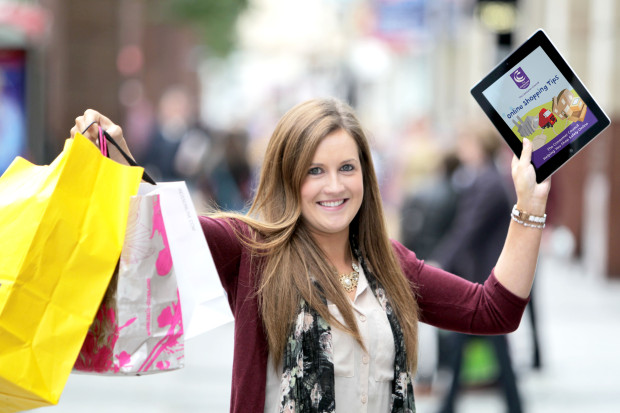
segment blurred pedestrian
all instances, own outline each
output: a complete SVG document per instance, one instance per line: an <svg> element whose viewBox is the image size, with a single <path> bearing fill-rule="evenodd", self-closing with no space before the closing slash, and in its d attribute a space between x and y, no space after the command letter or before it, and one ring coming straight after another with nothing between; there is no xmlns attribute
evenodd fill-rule
<svg viewBox="0 0 620 413"><path fill-rule="evenodd" d="M483 283L496 264L501 254L510 223L504 218L511 213L511 197L503 177L495 165L496 155L501 142L498 136L492 131L478 131L465 128L459 132L457 148L461 166L454 174L453 182L459 192L456 212L450 228L431 255L432 260L445 270L458 274L471 282ZM499 378L509 413L522 413L521 402L506 336L502 335L486 337L454 333L450 333L447 338L450 353L447 357L452 375L450 388L442 403L440 413L454 413L456 399L461 389L461 374L465 349L473 339L484 339L492 344L499 368Z"/></svg>
<svg viewBox="0 0 620 413"><path fill-rule="evenodd" d="M159 102L156 120L142 158L138 159L155 179L163 181L170 181L185 180L192 190L203 171L203 163L212 145L212 140L208 131L199 121L194 105L187 90L181 86L170 86L163 94Z"/></svg>
<svg viewBox="0 0 620 413"><path fill-rule="evenodd" d="M220 143L223 148L219 152L220 156L217 159L210 161L214 163L209 169L208 178L213 202L216 203L218 208L228 211L242 211L246 209L251 198L252 170L247 153L248 137L246 132L240 129L235 129L225 133L223 139Z"/></svg>
<svg viewBox="0 0 620 413"><path fill-rule="evenodd" d="M452 182L452 176L459 166L460 162L457 155L451 151L443 156L437 171L431 175L423 185L407 196L401 209L401 236L403 244L408 248L414 250L418 258L429 260L432 253L450 227L456 212L457 198L457 193Z"/></svg>
<svg viewBox="0 0 620 413"><path fill-rule="evenodd" d="M457 193L452 183L452 177L460 162L455 152L451 151L444 154L436 169L421 186L416 188L405 200L401 209L400 226L401 239L405 247L416 252L416 256L420 259L429 260L432 253L450 227L456 212ZM420 351L424 352L425 356L418 365L418 373L416 377L416 390L429 394L432 390L432 384L436 375L439 361L439 340L437 328L421 324L419 328L419 341Z"/></svg>
<svg viewBox="0 0 620 413"><path fill-rule="evenodd" d="M353 411L382 412L416 411L412 385L417 363L417 325L419 320L443 328L478 334L501 334L516 329L520 321L532 284L543 226L515 211L504 250L484 285L476 284L424 263L402 244L388 238L383 208L368 141L351 107L336 99L316 99L296 105L281 118L268 144L257 189L248 214L222 213L199 218L235 319L235 340L231 402L231 412ZM550 182L536 183L531 158L531 144L526 143L520 160L514 157L512 172L518 196L517 208L543 219ZM97 112L89 110L75 121L72 136L95 120L126 148L121 128ZM84 133L96 143L95 127ZM112 147L111 158L126 163ZM475 218L482 222L488 218L481 214Z"/></svg>

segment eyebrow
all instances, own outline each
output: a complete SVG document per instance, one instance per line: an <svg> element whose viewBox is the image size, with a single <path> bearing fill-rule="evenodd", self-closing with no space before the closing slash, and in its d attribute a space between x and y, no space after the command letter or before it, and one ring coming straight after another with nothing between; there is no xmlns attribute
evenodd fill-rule
<svg viewBox="0 0 620 413"><path fill-rule="evenodd" d="M353 162L357 162L360 163L359 159L351 158L350 159L344 160L339 163L342 164ZM324 164L322 163L312 162L310 165L313 166L320 166Z"/></svg>

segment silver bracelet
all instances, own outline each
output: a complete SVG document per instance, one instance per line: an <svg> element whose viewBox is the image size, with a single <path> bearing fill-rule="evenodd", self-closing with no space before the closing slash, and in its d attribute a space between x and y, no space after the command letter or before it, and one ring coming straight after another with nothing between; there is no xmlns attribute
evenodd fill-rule
<svg viewBox="0 0 620 413"><path fill-rule="evenodd" d="M516 203L513 207L511 214L511 219L516 222L524 226L534 228L541 229L545 228L547 214L543 214L543 216L539 216L531 214L517 208Z"/></svg>
<svg viewBox="0 0 620 413"><path fill-rule="evenodd" d="M541 229L545 228L545 224L533 224L520 220L513 215L511 215L511 219L516 222L526 227Z"/></svg>

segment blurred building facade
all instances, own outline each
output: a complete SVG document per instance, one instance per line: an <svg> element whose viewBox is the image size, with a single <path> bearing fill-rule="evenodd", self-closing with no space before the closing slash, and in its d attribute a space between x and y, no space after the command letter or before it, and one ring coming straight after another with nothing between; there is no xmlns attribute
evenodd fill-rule
<svg viewBox="0 0 620 413"><path fill-rule="evenodd" d="M553 177L552 224L568 228L574 239L574 249L567 243L565 253L582 259L593 274L620 277L620 216L614 212L620 204L620 165L611 161L620 155L618 139L620 103L614 100L620 81L613 76L620 68L620 35L615 28L620 20L620 5L612 0L510 0L514 13L494 14L491 26L479 16L481 1L471 0L253 0L238 21L238 49L225 58L205 54L196 35L189 28L153 17L149 0L44 0L23 2L0 1L0 45L19 44L32 51L30 92L29 132L33 159L48 162L59 150L76 117L89 107L98 109L136 134L153 115L156 103L169 86L179 84L190 90L205 123L223 129L247 128L256 164L277 119L291 106L306 98L331 95L353 103L375 146L379 172L387 210L397 211L406 188L423 179L441 149L455 144L455 126L464 121L489 124L468 90L494 67L511 46L516 47L538 28L544 29L612 120L613 125ZM15 25L14 9L2 8L7 4L33 11L39 16L34 25ZM495 31L499 27L509 27L511 45Z"/></svg>
<svg viewBox="0 0 620 413"><path fill-rule="evenodd" d="M170 85L182 85L193 92L193 100L198 101L198 79L195 62L190 61L195 56L196 36L185 26L164 21L153 12L152 7L155 3L144 0L112 1L94 0L40 0L40 5L46 9L52 17L51 28L44 42L45 58L44 80L45 84L46 119L49 135L45 138L53 141L52 147L57 148L67 136L75 117L83 113L86 108L95 108L125 126L133 114L140 113L145 122L149 122L154 115L156 103Z"/></svg>

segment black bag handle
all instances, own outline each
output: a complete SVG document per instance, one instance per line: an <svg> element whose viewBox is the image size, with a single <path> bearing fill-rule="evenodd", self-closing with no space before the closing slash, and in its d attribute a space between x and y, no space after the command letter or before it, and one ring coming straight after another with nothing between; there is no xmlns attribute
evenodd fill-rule
<svg viewBox="0 0 620 413"><path fill-rule="evenodd" d="M97 125L99 129L103 134L103 139L104 139L118 149L118 150L128 163L132 166L139 166L134 159L124 152L121 148L111 136L108 132L102 129L101 126ZM153 185L157 185L153 178L148 175L146 169L144 169L142 179L147 182ZM94 124L98 122L94 121L86 127L82 133L83 134ZM107 155L109 158L109 153Z"/></svg>

